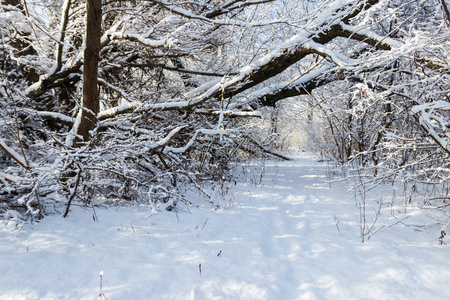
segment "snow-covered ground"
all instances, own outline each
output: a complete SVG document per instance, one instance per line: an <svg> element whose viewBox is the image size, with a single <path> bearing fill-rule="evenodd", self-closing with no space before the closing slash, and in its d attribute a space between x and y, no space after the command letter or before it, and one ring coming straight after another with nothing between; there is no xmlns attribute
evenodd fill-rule
<svg viewBox="0 0 450 300"><path fill-rule="evenodd" d="M427 210L409 208L392 215L393 208L385 208L378 222L387 225L362 244L360 236L360 214L344 183L326 183L325 165L317 162L309 155L303 153L293 162L267 163L264 178L258 187L259 174L250 174L228 190L217 191L215 196L223 196L220 207L214 207L199 197L189 211L155 213L148 207L95 208L96 222L92 209L75 207L66 219L59 215L48 216L38 224L26 224L18 229L14 221L0 221L0 299L126 299L275 299L450 299L450 252L447 245L437 245L442 222L447 216L431 215ZM100 275L101 271L103 275L100 290Z"/></svg>

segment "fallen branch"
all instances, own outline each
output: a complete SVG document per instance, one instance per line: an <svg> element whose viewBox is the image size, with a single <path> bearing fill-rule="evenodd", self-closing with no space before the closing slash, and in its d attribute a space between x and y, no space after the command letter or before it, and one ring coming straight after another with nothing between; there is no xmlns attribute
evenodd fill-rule
<svg viewBox="0 0 450 300"><path fill-rule="evenodd" d="M260 142L256 140L252 137L249 135L244 136L250 141L257 147L265 153L267 153L273 156L280 158L284 160L291 160L293 159L289 157L277 152L267 148L263 146Z"/></svg>
<svg viewBox="0 0 450 300"><path fill-rule="evenodd" d="M25 169L29 171L30 169L30 165L26 159L21 155L8 146L6 144L2 138L0 138L0 149L4 151L8 156L18 164Z"/></svg>

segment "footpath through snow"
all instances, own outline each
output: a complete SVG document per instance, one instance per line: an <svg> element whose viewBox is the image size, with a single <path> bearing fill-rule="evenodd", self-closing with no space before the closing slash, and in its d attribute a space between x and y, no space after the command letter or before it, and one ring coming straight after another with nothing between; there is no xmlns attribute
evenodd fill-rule
<svg viewBox="0 0 450 300"><path fill-rule="evenodd" d="M394 224L406 216L411 216L403 222L380 230L368 242L360 243L360 216L351 194L345 194L347 188L342 184L326 184L325 165L318 163L306 153L293 162L266 164L265 176L258 187L250 182L259 180L258 174L249 174L246 181L233 186L224 197L219 208L214 208L203 200L194 200L198 206L191 207L189 211L167 212L155 214L147 207L110 208L94 210L98 221L94 222L92 209L75 208L66 220L58 215L46 217L40 224L26 225L17 230L15 221L0 221L0 299L102 299L185 299L189 300L214 299L271 299L275 300L308 299L450 299L450 258L448 246L438 246L439 220L430 221L425 210L411 209L395 217L386 212L379 221ZM99 273L103 271L101 291Z"/></svg>

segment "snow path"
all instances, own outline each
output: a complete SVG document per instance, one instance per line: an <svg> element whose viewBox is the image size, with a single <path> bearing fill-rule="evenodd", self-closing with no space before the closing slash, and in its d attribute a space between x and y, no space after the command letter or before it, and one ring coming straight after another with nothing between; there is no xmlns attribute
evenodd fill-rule
<svg viewBox="0 0 450 300"><path fill-rule="evenodd" d="M349 194L344 195L346 187L335 184L330 187L325 181L324 166L304 153L295 162L285 162L267 166L265 176L260 187L244 182L232 187L224 197L221 208L215 209L198 200L199 207L191 208L191 212L178 212L179 223L174 212L151 214L147 207L96 209L98 221L94 223L92 210L77 208L65 220L60 216L49 216L38 225L26 225L19 230L14 229L14 222L0 221L0 299L96 299L99 294L99 272L103 271L103 292L108 300L121 299L275 299L450 299L450 254L447 246L437 246L440 226L423 228L411 225L424 223L424 210L410 210L408 221L380 231L364 244L359 240L359 214ZM248 174L248 181L259 181L259 174ZM336 226L335 216L339 221Z"/></svg>

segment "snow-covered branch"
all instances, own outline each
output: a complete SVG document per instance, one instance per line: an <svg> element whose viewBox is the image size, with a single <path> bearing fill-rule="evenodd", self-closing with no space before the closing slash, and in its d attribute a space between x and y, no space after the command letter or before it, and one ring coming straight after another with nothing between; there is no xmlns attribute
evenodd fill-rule
<svg viewBox="0 0 450 300"><path fill-rule="evenodd" d="M250 135L246 135L246 138L255 146L261 150L265 153L284 160L292 160L292 158L272 150L272 149L266 147L260 142ZM253 151L249 148L243 145L240 145L241 148L246 151L251 152Z"/></svg>
<svg viewBox="0 0 450 300"><path fill-rule="evenodd" d="M179 132L183 129L187 127L188 126L179 126L171 131L166 137L158 142L153 144L148 147L153 150L164 148L167 149L168 143L169 145L171 141L176 138Z"/></svg>
<svg viewBox="0 0 450 300"><path fill-rule="evenodd" d="M415 114L418 114L419 123L422 127L433 140L450 156L450 132L448 128L450 121L449 119L444 117L450 112L450 103L445 101L440 100L438 101L414 106L411 111ZM437 116L436 111L446 112L443 117ZM440 135L438 131L442 133Z"/></svg>
<svg viewBox="0 0 450 300"><path fill-rule="evenodd" d="M17 176L15 176L1 172L0 173L0 182L4 183L2 184L7 184L9 182L15 182L24 181L27 179Z"/></svg>
<svg viewBox="0 0 450 300"><path fill-rule="evenodd" d="M182 147L165 147L164 150L165 153L171 152L172 153L178 153L176 154L184 153L190 149L193 146L195 141L196 141L197 137L201 132L201 134L210 135L217 135L222 136L227 134L227 132L222 130L204 129L197 129L195 133L186 145Z"/></svg>
<svg viewBox="0 0 450 300"><path fill-rule="evenodd" d="M194 112L200 114L206 115L217 116L221 115L233 118L234 117L254 117L261 118L261 113L258 111L247 111L227 110L222 111L218 110L217 110L195 109Z"/></svg>
<svg viewBox="0 0 450 300"><path fill-rule="evenodd" d="M131 96L125 91L122 89L121 88L109 83L103 79L99 78L98 79L98 83L120 94L123 99L131 103L133 100Z"/></svg>
<svg viewBox="0 0 450 300"><path fill-rule="evenodd" d="M342 22L338 25L342 28L341 36L351 38L349 39L357 40L381 49L386 50L391 50L392 48L396 48L400 47L404 45L404 43L398 40L391 38L387 36L382 36L372 31L362 28L357 28L359 27L349 25Z"/></svg>
<svg viewBox="0 0 450 300"><path fill-rule="evenodd" d="M186 110L192 108L188 101L177 101L172 102L167 102L152 104L143 104L139 102L132 102L125 104L109 109L100 112L97 116L98 120L104 120L121 114L134 112L139 113L139 112L154 111L159 111L182 110Z"/></svg>
<svg viewBox="0 0 450 300"><path fill-rule="evenodd" d="M331 72L334 66L326 65L315 69L314 69L299 76L288 82L283 82L256 90L246 97L246 103L251 103L253 107L262 106L275 106L278 101L291 97L311 94L313 90L327 84L337 80L338 75Z"/></svg>
<svg viewBox="0 0 450 300"><path fill-rule="evenodd" d="M24 109L20 111L22 111L30 115L30 116L35 115L43 119L44 120L48 120L60 122L68 125L72 125L74 121L75 120L71 117L60 113L45 111L37 111L29 109Z"/></svg>
<svg viewBox="0 0 450 300"><path fill-rule="evenodd" d="M165 102L153 104L143 104L139 102L132 102L125 104L109 109L100 112L97 117L100 121L115 117L116 116L127 113L139 113L151 111L161 111L184 110L191 110L193 107L189 101L178 101L176 102ZM201 109L197 109L193 111L199 114L215 116L221 114L228 117L261 117L260 113L256 111L245 111L229 110L221 111Z"/></svg>
<svg viewBox="0 0 450 300"><path fill-rule="evenodd" d="M223 77L232 75L236 75L239 73L233 72L227 73L227 74L210 71L194 70L190 70L188 69L175 67L169 66L165 64L159 64L156 66L163 68L163 69L177 72L182 73L183 73L206 76L219 77Z"/></svg>
<svg viewBox="0 0 450 300"><path fill-rule="evenodd" d="M0 138L0 150L1 150L13 160L22 167L27 170L31 169L30 168L30 164L27 159L8 146L2 138Z"/></svg>

